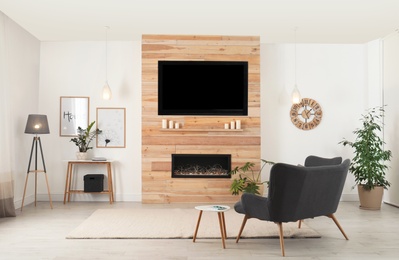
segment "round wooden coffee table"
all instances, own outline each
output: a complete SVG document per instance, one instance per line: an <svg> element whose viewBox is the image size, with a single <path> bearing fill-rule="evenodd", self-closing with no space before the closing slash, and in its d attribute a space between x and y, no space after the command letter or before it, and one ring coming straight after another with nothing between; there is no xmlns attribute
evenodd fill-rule
<svg viewBox="0 0 399 260"><path fill-rule="evenodd" d="M219 220L219 223L221 235L222 245L224 249L225 247L226 231L226 227L224 213L230 209L230 207L225 205L203 205L201 206L196 206L195 209L199 210L199 215L195 231L193 237L193 242L195 242L199 227L203 211L216 212L217 212Z"/></svg>

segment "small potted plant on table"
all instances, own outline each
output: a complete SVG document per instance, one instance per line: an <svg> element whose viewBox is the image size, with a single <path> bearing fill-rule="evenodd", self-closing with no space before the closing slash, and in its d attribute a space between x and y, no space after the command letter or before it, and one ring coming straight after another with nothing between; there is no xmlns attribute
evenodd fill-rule
<svg viewBox="0 0 399 260"><path fill-rule="evenodd" d="M72 138L70 141L75 143L79 150L77 153L77 159L79 160L83 160L87 159L87 151L92 148L90 145L91 142L97 135L102 133L102 130L98 129L98 128L92 131L91 129L92 129L95 123L95 121L94 121L90 123L86 129L84 129L79 126L77 130L79 132L78 133L77 137Z"/></svg>

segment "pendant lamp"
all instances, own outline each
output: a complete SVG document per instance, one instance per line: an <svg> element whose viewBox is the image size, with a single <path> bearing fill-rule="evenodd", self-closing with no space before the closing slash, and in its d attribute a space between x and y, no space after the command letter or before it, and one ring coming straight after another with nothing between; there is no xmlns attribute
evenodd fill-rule
<svg viewBox="0 0 399 260"><path fill-rule="evenodd" d="M295 26L294 30L295 32L295 36L294 53L294 63L295 61L294 67L294 71L295 75L294 79L295 81L294 88L292 92L292 103L295 104L299 104L301 101L302 100L300 92L297 86L296 76L297 72L296 65L297 67L296 55L297 57L296 50L297 45L296 40L296 33L297 29Z"/></svg>
<svg viewBox="0 0 399 260"><path fill-rule="evenodd" d="M105 26L106 31L105 36L106 34L105 47L105 82L102 93L102 98L105 100L110 100L112 96L112 93L108 83L107 72L108 47L108 40L107 36L109 28L108 26Z"/></svg>

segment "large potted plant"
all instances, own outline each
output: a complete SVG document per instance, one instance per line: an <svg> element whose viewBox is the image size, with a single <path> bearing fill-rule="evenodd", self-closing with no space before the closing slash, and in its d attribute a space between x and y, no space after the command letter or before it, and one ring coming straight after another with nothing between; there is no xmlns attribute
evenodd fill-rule
<svg viewBox="0 0 399 260"><path fill-rule="evenodd" d="M355 135L355 140L352 142L344 138L340 143L340 144L354 148L354 156L351 162L349 170L355 177L355 184L358 188L360 204L360 208L376 210L380 209L384 190L390 186L390 182L386 178L385 174L388 167L386 162L391 160L392 154L390 150L384 150L384 142L381 137L382 127L383 127L384 107L377 107L369 109L361 118L362 127L358 128L353 131Z"/></svg>
<svg viewBox="0 0 399 260"><path fill-rule="evenodd" d="M95 123L95 121L94 121L90 123L86 129L83 129L83 128L79 126L77 130L78 134L77 137L72 138L70 141L75 143L79 150L77 153L77 158L81 160L87 159L87 151L92 148L90 145L91 142L97 135L102 133L102 130L98 129L92 130L93 127Z"/></svg>
<svg viewBox="0 0 399 260"><path fill-rule="evenodd" d="M254 194L263 195L264 184L268 182L266 181L262 182L261 177L261 173L265 165L268 164L272 165L276 163L262 159L261 158L262 164L259 170L257 172L254 168L256 163L252 162L247 162L241 166L237 166L228 173L232 175L238 174L238 177L234 178L231 184L230 189L233 195L238 195L242 192L250 193Z"/></svg>

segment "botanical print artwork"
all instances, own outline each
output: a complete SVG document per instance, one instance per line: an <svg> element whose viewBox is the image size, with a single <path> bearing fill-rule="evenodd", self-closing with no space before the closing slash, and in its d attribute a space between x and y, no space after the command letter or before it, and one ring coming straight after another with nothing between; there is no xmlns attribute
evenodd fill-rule
<svg viewBox="0 0 399 260"><path fill-rule="evenodd" d="M104 148L120 148L125 147L125 108L97 108L97 118L98 128L102 130L102 134L98 136L97 141L97 147Z"/></svg>

